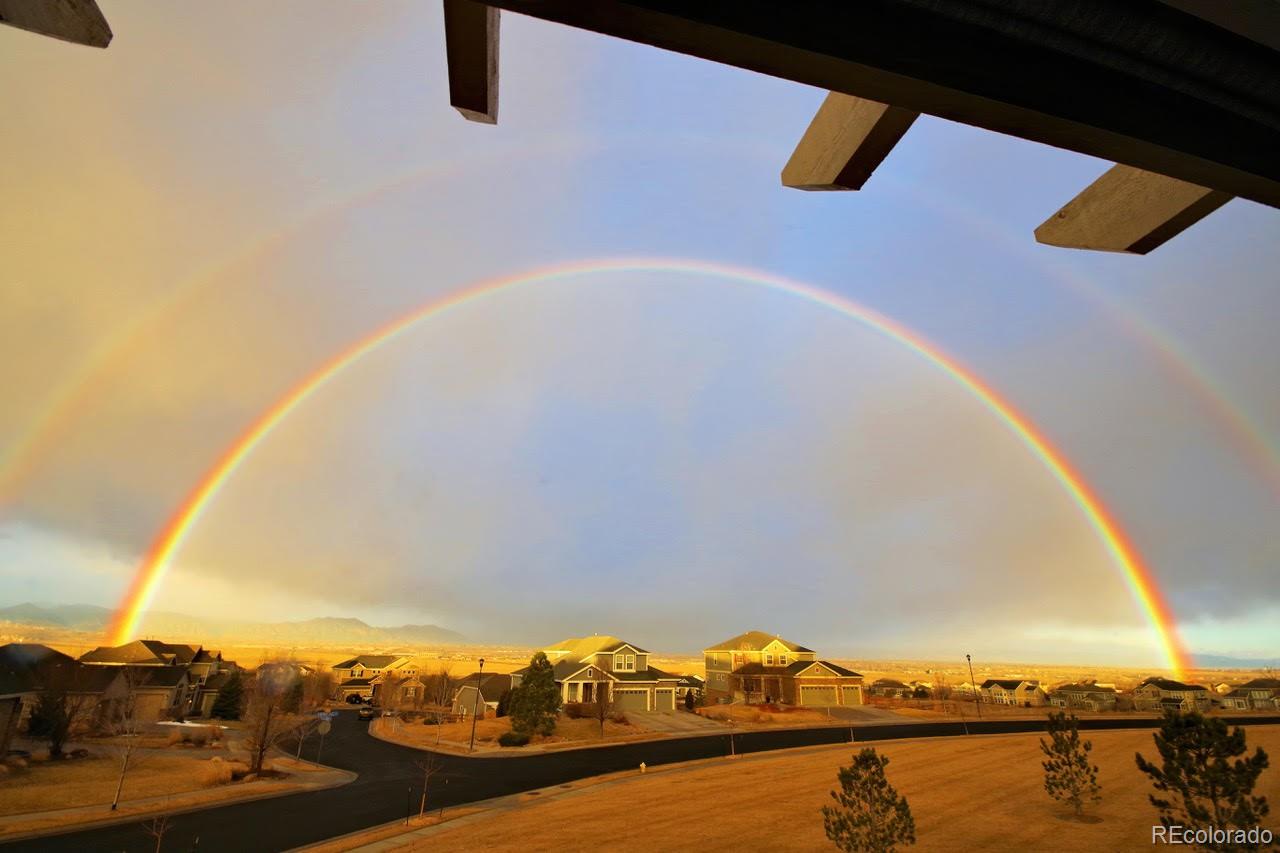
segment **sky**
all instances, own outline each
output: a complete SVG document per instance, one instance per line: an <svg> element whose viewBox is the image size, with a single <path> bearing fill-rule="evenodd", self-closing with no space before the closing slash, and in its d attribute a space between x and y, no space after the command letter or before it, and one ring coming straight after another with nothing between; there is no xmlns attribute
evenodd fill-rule
<svg viewBox="0 0 1280 853"><path fill-rule="evenodd" d="M116 39L102 52L0 27L4 154L0 168L0 449L23 465L0 504L0 604L41 601L114 605L176 506L248 424L336 352L406 312L491 277L595 258L672 258L761 269L858 301L932 341L1009 399L1082 474L1150 564L1192 652L1260 658L1280 655L1280 384L1279 212L1238 199L1145 258L1040 247L1031 230L1109 166L1093 158L922 116L860 193L803 193L781 187L777 175L825 93L808 87L504 13L499 124L469 124L449 108L439 7L416 3L149 4L101 0ZM990 412L927 358L821 305L731 279L653 269L562 277L460 304L362 359L307 399L233 473L176 555L153 607L224 618L278 620L341 614L378 624L439 623L476 641L541 645L565 636L610 632L657 651L691 652L750 628L778 633L832 655L1160 665L1154 636L1097 533L1046 467Z"/></svg>

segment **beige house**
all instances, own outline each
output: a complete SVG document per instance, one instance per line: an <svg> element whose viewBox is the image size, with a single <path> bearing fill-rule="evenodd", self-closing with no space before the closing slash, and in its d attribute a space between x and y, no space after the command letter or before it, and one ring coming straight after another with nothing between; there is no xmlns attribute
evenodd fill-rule
<svg viewBox="0 0 1280 853"><path fill-rule="evenodd" d="M378 655L364 654L340 662L332 667L336 684L334 698L344 702L354 695L366 700L372 700L376 687L384 675L393 674L396 679L412 678L418 676L418 669L411 656L401 655Z"/></svg>
<svg viewBox="0 0 1280 853"><path fill-rule="evenodd" d="M450 709L453 714L464 716L480 713L482 717L489 713L496 713L502 694L520 685L521 678L519 674L487 673L489 674L473 673L461 680L452 700Z"/></svg>
<svg viewBox="0 0 1280 853"><path fill-rule="evenodd" d="M828 661L819 660L816 651L777 636L758 631L749 631L704 650L707 699L714 700L741 699L748 702L770 701L796 705L819 706L855 705L863 703L863 679L861 675Z"/></svg>
<svg viewBox="0 0 1280 853"><path fill-rule="evenodd" d="M1094 711L1115 710L1117 702L1117 691L1112 687L1087 682L1067 684L1054 688L1049 695L1049 703L1060 708L1089 710Z"/></svg>
<svg viewBox="0 0 1280 853"><path fill-rule="evenodd" d="M679 677L649 666L649 651L615 637L597 635L583 638L569 638L542 650L553 664L556 684L560 688L562 702L594 702L602 690L617 709L624 711L668 711L676 709L676 693ZM524 676L526 669L516 671L515 675Z"/></svg>
<svg viewBox="0 0 1280 853"><path fill-rule="evenodd" d="M1163 711L1167 710L1186 711L1207 711L1211 704L1211 692L1203 685L1193 685L1158 677L1152 677L1143 681L1134 691L1135 709L1143 710Z"/></svg>
<svg viewBox="0 0 1280 853"><path fill-rule="evenodd" d="M990 704L1029 707L1043 706L1049 703L1047 695L1037 680L1019 679L987 679L980 687L981 701Z"/></svg>
<svg viewBox="0 0 1280 853"><path fill-rule="evenodd" d="M1223 707L1233 710L1280 710L1280 678L1257 678L1236 687L1222 697Z"/></svg>

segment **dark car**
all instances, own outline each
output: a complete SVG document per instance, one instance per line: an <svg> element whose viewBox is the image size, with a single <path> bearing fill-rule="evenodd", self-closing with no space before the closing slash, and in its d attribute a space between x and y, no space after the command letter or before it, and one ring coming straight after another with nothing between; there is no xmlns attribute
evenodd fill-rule
<svg viewBox="0 0 1280 853"><path fill-rule="evenodd" d="M359 720L371 720L378 716L378 710L372 706L364 705L359 709L358 716Z"/></svg>
<svg viewBox="0 0 1280 853"><path fill-rule="evenodd" d="M348 694L345 701L349 704L360 704L364 701L362 697L358 694Z"/></svg>

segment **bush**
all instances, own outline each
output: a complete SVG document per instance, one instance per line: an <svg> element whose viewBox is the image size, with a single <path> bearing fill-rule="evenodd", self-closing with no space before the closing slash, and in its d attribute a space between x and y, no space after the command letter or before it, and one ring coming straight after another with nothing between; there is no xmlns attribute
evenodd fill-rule
<svg viewBox="0 0 1280 853"><path fill-rule="evenodd" d="M167 738L167 746L175 746L183 743L186 739L186 733L179 729L170 729Z"/></svg>
<svg viewBox="0 0 1280 853"><path fill-rule="evenodd" d="M241 779L248 775L250 769L247 763L240 761L231 761L227 763L231 770L233 779Z"/></svg>
<svg viewBox="0 0 1280 853"><path fill-rule="evenodd" d="M498 739L498 743L502 746L507 747L515 747L527 745L530 740L530 736L526 733L511 731L503 733Z"/></svg>
<svg viewBox="0 0 1280 853"><path fill-rule="evenodd" d="M563 704L563 709L566 717L570 719L578 719L590 717L586 703L576 702L572 702Z"/></svg>
<svg viewBox="0 0 1280 853"><path fill-rule="evenodd" d="M616 711L610 715L609 719L613 722L620 725L629 725L629 720L625 713L621 711Z"/></svg>
<svg viewBox="0 0 1280 853"><path fill-rule="evenodd" d="M233 778L233 769L230 763L224 761L220 758L214 757L202 765L202 784L207 787L214 787L230 783Z"/></svg>

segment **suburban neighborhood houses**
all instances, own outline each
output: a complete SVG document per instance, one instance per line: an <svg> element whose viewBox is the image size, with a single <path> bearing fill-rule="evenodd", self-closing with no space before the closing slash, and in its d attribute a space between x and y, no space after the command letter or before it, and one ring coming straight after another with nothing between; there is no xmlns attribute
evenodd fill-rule
<svg viewBox="0 0 1280 853"><path fill-rule="evenodd" d="M607 634L567 638L540 650L549 659L562 705L594 703L601 697L618 712L671 712L696 705L733 703L821 708L875 703L881 706L947 700L1023 709L1048 707L1087 712L1193 710L1280 711L1280 678L1266 677L1208 687L1160 677L1148 677L1128 690L1089 679L1047 686L1028 678L987 678L978 685L880 678L866 685L861 674L819 657L816 651L775 634L748 631L703 649L703 672L671 673L653 666L649 649ZM267 662L249 673L213 648L148 639L117 646L100 646L75 658L41 644L16 643L0 646L0 752L22 731L43 692L62 691L101 717L116 713L126 700L131 714L145 722L211 718L220 693L233 681L252 679L288 684L317 671L294 661ZM431 673L413 654L359 652L327 668L321 700L402 709L435 709L435 713L452 718L502 716L504 698L521 685L527 667L504 673L477 671L454 677L446 665Z"/></svg>

